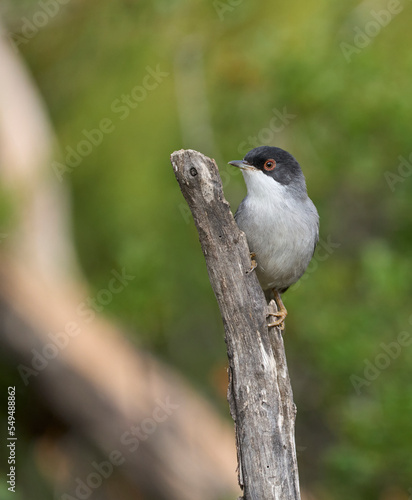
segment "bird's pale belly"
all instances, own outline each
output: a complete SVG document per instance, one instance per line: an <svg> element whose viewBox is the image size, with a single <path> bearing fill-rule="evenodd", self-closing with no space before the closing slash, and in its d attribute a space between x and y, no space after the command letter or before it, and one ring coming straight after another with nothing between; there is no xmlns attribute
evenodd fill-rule
<svg viewBox="0 0 412 500"><path fill-rule="evenodd" d="M304 273L312 257L315 243L315 235L313 231L304 221L289 220L286 224L260 224L255 224L253 220L246 221L241 217L237 221L241 230L245 232L251 252L255 252L257 265L256 272L263 290L275 289L281 292L297 282ZM252 224L252 228L248 227L248 222Z"/></svg>
<svg viewBox="0 0 412 500"><path fill-rule="evenodd" d="M258 278L263 290L271 289L273 288L281 292L288 288L299 280L304 273L311 259L311 255L303 255L295 253L292 248L287 248L282 251L287 252L289 256L287 259L282 258L282 253L275 252L271 255L267 255L264 251L260 252L258 247L256 253L257 266L256 271Z"/></svg>

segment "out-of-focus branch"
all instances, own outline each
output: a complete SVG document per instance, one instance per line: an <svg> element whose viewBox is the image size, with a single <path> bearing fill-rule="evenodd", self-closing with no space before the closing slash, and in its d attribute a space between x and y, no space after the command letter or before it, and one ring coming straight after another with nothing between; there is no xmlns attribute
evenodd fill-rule
<svg viewBox="0 0 412 500"><path fill-rule="evenodd" d="M42 99L23 61L4 34L4 29L0 23L0 60L2 71L0 82L0 181L2 188L9 192L15 201L16 223L13 233L4 243L8 248L11 254L31 268L41 272L43 279L66 282L73 277L79 279L80 275L76 261L71 234L71 228L69 198L66 186L59 182L55 176L51 167L51 162L55 147L55 140Z"/></svg>
<svg viewBox="0 0 412 500"><path fill-rule="evenodd" d="M236 465L231 428L202 397L196 394L182 378L149 355L144 354L133 347L119 328L101 318L85 301L87 292L78 272L70 231L70 221L65 187L55 177L50 166L53 137L45 112L34 86L20 59L4 37L0 37L0 64L2 71L0 82L0 182L13 198L17 211L15 228L2 243L0 258L0 343L2 352L7 352L16 364L15 383L19 391L35 390L48 407L49 411L67 425L75 435L100 452L104 460L108 461L114 452L119 452L123 460L116 470L148 498L167 500L216 500L237 495L238 489L233 473ZM69 476L64 487L56 481L56 489L75 497L76 478ZM95 470L90 466L85 475Z"/></svg>
<svg viewBox="0 0 412 500"><path fill-rule="evenodd" d="M88 317L78 316L79 296L44 284L39 289L37 275L27 273L9 262L0 267L0 345L14 357L17 366L15 383L23 390L26 383L37 390L64 422L99 449L105 460L117 449L125 461L118 469L147 496L167 500L214 500L236 495L237 489L234 472L236 465L234 442L230 426L219 417L213 408L194 392L182 378L149 355L137 351L113 325L97 317L91 320L91 308ZM73 492L76 485L72 477L68 484L69 494ZM78 327L73 331L73 321Z"/></svg>

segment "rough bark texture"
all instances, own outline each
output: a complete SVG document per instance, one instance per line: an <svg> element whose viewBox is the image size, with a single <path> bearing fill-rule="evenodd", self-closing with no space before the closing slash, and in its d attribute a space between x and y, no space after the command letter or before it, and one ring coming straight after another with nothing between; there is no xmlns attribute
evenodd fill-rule
<svg viewBox="0 0 412 500"><path fill-rule="evenodd" d="M172 154L171 159L175 174L183 194L192 212L206 261L210 281L218 301L224 324L229 364L229 380L228 397L231 413L235 423L240 485L244 491L244 500L295 500L300 499L294 430L296 412L287 367L282 334L276 327L268 330L266 318L268 307L255 273L251 270L251 263L245 235L239 230L231 213L228 202L224 198L220 176L215 162L194 150L180 150ZM276 309L272 301L269 307Z"/></svg>

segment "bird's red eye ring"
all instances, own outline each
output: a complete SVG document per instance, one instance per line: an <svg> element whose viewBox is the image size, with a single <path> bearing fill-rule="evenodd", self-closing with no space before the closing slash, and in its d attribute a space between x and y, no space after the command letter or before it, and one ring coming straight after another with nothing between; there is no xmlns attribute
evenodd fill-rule
<svg viewBox="0 0 412 500"><path fill-rule="evenodd" d="M273 171L276 166L276 161L273 159L269 159L265 161L264 166L264 170L269 171Z"/></svg>

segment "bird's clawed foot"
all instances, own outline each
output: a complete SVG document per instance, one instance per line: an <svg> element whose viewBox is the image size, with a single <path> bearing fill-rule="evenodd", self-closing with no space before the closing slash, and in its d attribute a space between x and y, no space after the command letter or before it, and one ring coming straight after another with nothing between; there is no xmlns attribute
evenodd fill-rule
<svg viewBox="0 0 412 500"><path fill-rule="evenodd" d="M283 312L279 311L275 313L268 313L267 317L276 316L274 317L280 318L270 323L268 323L268 328L278 326L281 331L283 331L285 327L284 321L285 321L287 315L287 311Z"/></svg>
<svg viewBox="0 0 412 500"><path fill-rule="evenodd" d="M256 254L253 252L250 253L251 264L251 268L246 272L248 273L252 272L257 267L257 263L255 259L256 259Z"/></svg>
<svg viewBox="0 0 412 500"><path fill-rule="evenodd" d="M279 292L273 289L274 298L279 310L273 313L271 312L267 314L267 317L273 316L279 318L274 321L268 324L268 328L277 326L282 331L284 330L285 326L284 322L288 313L286 309L280 296Z"/></svg>

